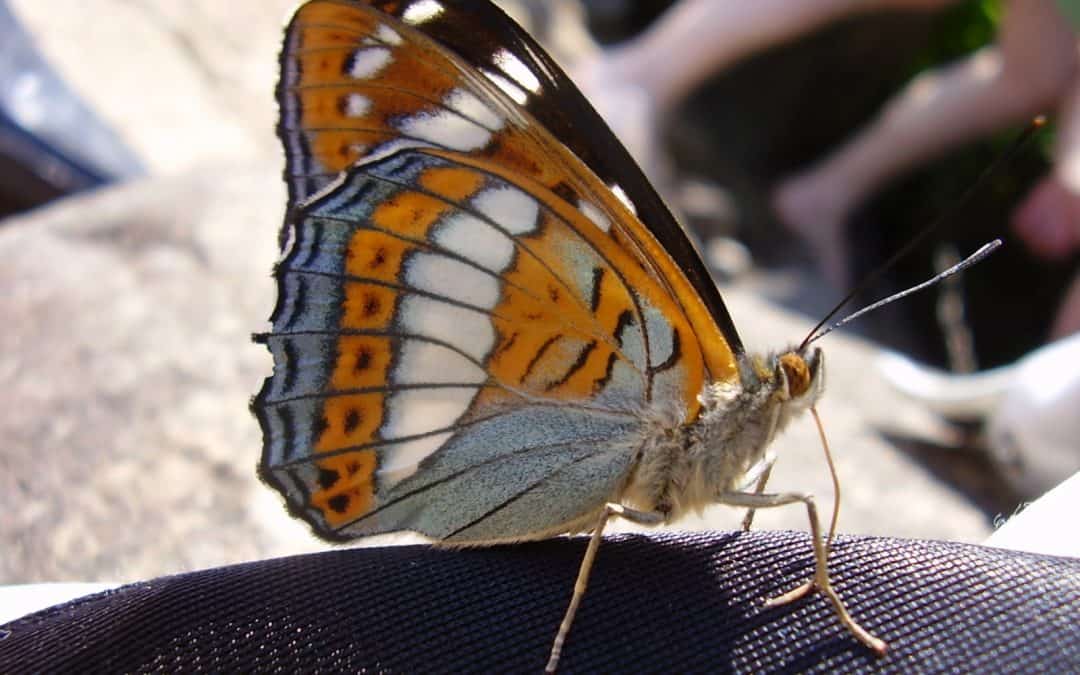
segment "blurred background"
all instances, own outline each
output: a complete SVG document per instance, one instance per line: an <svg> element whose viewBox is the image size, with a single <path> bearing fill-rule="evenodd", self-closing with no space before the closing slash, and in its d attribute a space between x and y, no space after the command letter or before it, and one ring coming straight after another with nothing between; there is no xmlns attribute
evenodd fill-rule
<svg viewBox="0 0 1080 675"><path fill-rule="evenodd" d="M323 549L254 476L262 439L246 404L272 366L269 354L248 335L266 329L275 294L270 276L285 199L273 93L282 31L292 0L50 0L0 0L0 373L0 584L39 581L125 581L256 558ZM855 279L864 277L953 204L1026 125L1022 119L948 148L884 181L843 216L838 229L848 273L839 283L808 236L777 215L775 186L826 156L872 120L918 76L994 43L1001 30L1002 2L975 1L908 3L826 21L778 41L762 41L707 72L677 101L624 123L627 143L675 209L696 232L747 345L758 351L798 343ZM927 242L858 299L857 306L922 280L996 236L1007 246L957 280L891 306L821 341L829 360L829 385L821 409L845 489L841 532L981 542L996 522L1076 469L1080 450L1046 467L1029 445L1008 461L988 449L985 422L1003 392L1000 369L983 380L948 376L1007 366L1046 343L1078 266L1076 254L1038 258L1014 233L1014 211L1051 168L1056 128L1052 121ZM670 3L608 0L503 3L605 107L604 59L662 19ZM831 489L814 428L802 422L782 438L772 488L810 491L831 505ZM805 513L795 509L759 514L758 526L805 529ZM713 508L684 527L736 527L742 514Z"/></svg>

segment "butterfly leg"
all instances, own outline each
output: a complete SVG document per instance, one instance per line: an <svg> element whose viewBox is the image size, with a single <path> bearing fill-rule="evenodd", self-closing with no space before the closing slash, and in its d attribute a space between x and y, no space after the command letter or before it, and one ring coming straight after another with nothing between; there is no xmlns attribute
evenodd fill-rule
<svg viewBox="0 0 1080 675"><path fill-rule="evenodd" d="M758 495L762 494L771 474L773 463L770 462L768 465L757 479L753 493ZM750 530L756 510L756 507L749 507L742 523L742 531L746 532Z"/></svg>
<svg viewBox="0 0 1080 675"><path fill-rule="evenodd" d="M833 587L829 577L827 564L828 550L821 536L821 528L813 496L797 493L763 494L744 492L724 492L717 497L719 502L733 506L751 508L772 508L801 502L806 506L809 518L816 564L814 579L785 594L767 601L765 606L770 607L788 603L800 598L816 587L831 601L841 624L861 642L880 655L887 651L887 644L864 629L850 616L843 602Z"/></svg>
<svg viewBox="0 0 1080 675"><path fill-rule="evenodd" d="M616 504L608 503L604 508L594 529L587 549L579 570L570 604L567 609L554 640L548 661L544 673L554 673L561 655L562 649L587 585L592 566L595 560L605 525L611 516L619 516L637 524L656 525L663 522L663 517L660 513L638 511Z"/></svg>

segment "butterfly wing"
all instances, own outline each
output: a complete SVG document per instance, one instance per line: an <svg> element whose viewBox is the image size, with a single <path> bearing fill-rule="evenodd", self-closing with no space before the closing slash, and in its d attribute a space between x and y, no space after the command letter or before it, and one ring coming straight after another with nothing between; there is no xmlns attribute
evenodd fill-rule
<svg viewBox="0 0 1080 675"><path fill-rule="evenodd" d="M715 285L691 241L620 142L561 69L532 38L490 2L467 0L327 0L306 4L287 30L278 95L283 110L278 132L286 147L290 205L300 202L368 152L404 140L442 144L488 157L542 183L562 198L611 228L610 233L680 302L705 348L707 362L716 380L734 376L733 355L743 353L743 345ZM626 218L627 207L638 217Z"/></svg>
<svg viewBox="0 0 1080 675"><path fill-rule="evenodd" d="M737 338L727 338L690 282L654 235L579 156L597 155L578 135L567 145L544 128L572 129L574 117L552 116L544 92L584 100L543 53L507 17L485 3L405 2L386 14L360 1L316 0L299 9L287 31L279 90L290 197L272 332L264 336L276 365L253 404L265 435L260 474L284 494L290 507L323 535L342 539L407 528L439 539L470 543L535 538L578 528L621 489L632 469L650 411L663 410L692 420L704 381L733 376ZM617 143L601 124L604 143Z"/></svg>

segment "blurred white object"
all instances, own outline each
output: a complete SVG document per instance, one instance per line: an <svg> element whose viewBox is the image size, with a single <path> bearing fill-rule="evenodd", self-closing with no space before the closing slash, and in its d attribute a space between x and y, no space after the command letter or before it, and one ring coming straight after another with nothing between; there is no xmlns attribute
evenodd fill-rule
<svg viewBox="0 0 1080 675"><path fill-rule="evenodd" d="M967 421L985 418L993 411L1009 386L1015 370L1015 365L987 370L978 373L959 375L925 366L900 353L885 350L877 361L877 369L893 388L937 414L949 419Z"/></svg>
<svg viewBox="0 0 1080 675"><path fill-rule="evenodd" d="M987 422L988 445L995 460L1010 473L1009 478L1027 494L1039 494L1080 469L1080 334L1075 334L1036 350L1019 361L1009 385Z"/></svg>
<svg viewBox="0 0 1080 675"><path fill-rule="evenodd" d="M710 268L720 275L722 279L735 279L747 275L753 268L753 259L748 248L736 239L732 237L711 237L705 247L705 256Z"/></svg>
<svg viewBox="0 0 1080 675"><path fill-rule="evenodd" d="M985 544L1001 548L1053 555L1080 557L1080 534L1073 524L1076 514L1080 513L1080 471L1009 519L986 540Z"/></svg>
<svg viewBox="0 0 1080 675"><path fill-rule="evenodd" d="M884 378L898 391L945 418L966 421L984 419L987 449L1016 489L1025 495L1040 495L1080 469L1080 333L1035 350L1013 365L969 375L955 375L927 367L896 353L885 353L876 365Z"/></svg>

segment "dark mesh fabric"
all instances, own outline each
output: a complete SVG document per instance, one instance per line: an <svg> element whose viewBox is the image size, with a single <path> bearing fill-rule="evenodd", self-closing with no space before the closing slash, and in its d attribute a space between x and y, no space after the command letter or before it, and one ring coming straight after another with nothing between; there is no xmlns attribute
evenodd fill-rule
<svg viewBox="0 0 1080 675"><path fill-rule="evenodd" d="M1080 670L1080 561L952 543L842 537L831 555L834 582L858 621L890 643L891 653L879 660L841 629L828 603L817 594L785 607L765 610L761 600L797 585L812 573L812 556L806 535L777 532L695 533L610 537L602 544L592 580L564 651L561 672L855 672L1075 672ZM194 572L131 585L46 610L0 627L0 673L112 672L540 672L569 598L586 541L579 539L452 552L424 546L339 550Z"/></svg>

